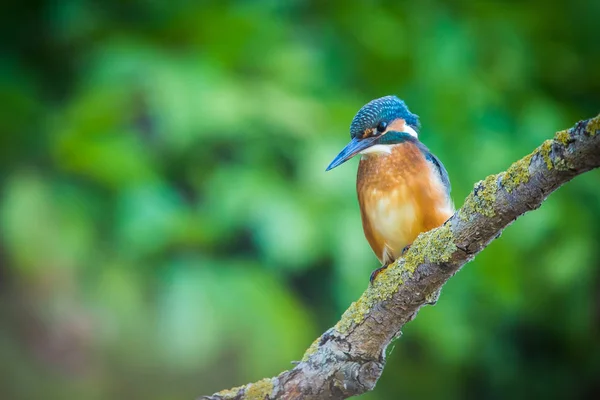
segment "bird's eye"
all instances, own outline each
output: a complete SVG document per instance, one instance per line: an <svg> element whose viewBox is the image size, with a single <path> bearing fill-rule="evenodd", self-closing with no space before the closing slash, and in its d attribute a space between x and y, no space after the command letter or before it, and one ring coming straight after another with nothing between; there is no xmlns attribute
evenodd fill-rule
<svg viewBox="0 0 600 400"><path fill-rule="evenodd" d="M379 133L383 133L386 129L387 127L387 123L382 121L377 126L377 130Z"/></svg>

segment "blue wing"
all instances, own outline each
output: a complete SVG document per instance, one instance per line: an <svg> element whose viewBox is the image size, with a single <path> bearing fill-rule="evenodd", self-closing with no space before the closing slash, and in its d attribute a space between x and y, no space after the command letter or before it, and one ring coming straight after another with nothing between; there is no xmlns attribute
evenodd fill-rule
<svg viewBox="0 0 600 400"><path fill-rule="evenodd" d="M451 192L451 186L448 174L442 162L433 154L429 150L426 146L421 143L420 149L427 161L431 162L435 168L443 185L444 185L448 194Z"/></svg>
<svg viewBox="0 0 600 400"><path fill-rule="evenodd" d="M451 193L451 186L448 174L442 162L434 155L428 151L425 155L426 159L432 163L435 166L441 180L447 191L447 193Z"/></svg>

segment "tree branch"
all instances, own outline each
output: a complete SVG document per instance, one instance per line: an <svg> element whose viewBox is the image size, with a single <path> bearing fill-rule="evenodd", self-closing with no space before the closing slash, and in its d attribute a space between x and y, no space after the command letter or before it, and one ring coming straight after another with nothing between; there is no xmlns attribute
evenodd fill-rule
<svg viewBox="0 0 600 400"><path fill-rule="evenodd" d="M517 218L527 212L538 208L548 195L573 177L600 166L600 115L594 118L577 123L573 128L556 133L554 139L546 141L531 153L513 164L507 171L492 175L477 183L462 207L442 226L419 236L405 255L381 273L356 302L351 305L337 324L314 341L295 368L273 377L204 397L210 400L241 399L341 399L360 394L373 389L383 370L385 363L385 350L392 340L401 334L401 327L414 318L422 305L436 303L441 288L463 265L470 261Z"/></svg>

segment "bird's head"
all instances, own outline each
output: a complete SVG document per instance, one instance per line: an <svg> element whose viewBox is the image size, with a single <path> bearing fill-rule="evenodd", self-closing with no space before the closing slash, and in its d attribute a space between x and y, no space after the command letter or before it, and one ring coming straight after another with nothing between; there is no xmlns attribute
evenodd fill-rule
<svg viewBox="0 0 600 400"><path fill-rule="evenodd" d="M420 124L417 115L410 112L404 102L396 96L386 96L371 101L362 107L355 116L352 121L350 128L351 141L333 160L326 170L330 170L340 165L359 153L364 154L381 150L377 145L386 146L397 142L397 135L387 135L391 132L401 133L417 138Z"/></svg>

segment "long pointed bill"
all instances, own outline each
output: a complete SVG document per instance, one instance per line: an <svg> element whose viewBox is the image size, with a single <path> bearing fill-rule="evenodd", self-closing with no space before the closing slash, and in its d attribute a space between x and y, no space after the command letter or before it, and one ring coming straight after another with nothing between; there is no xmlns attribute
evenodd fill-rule
<svg viewBox="0 0 600 400"><path fill-rule="evenodd" d="M353 138L335 158L327 168L326 171L328 171L344 163L357 154L361 151L366 149L375 143L378 137L368 137L370 138L361 139Z"/></svg>

